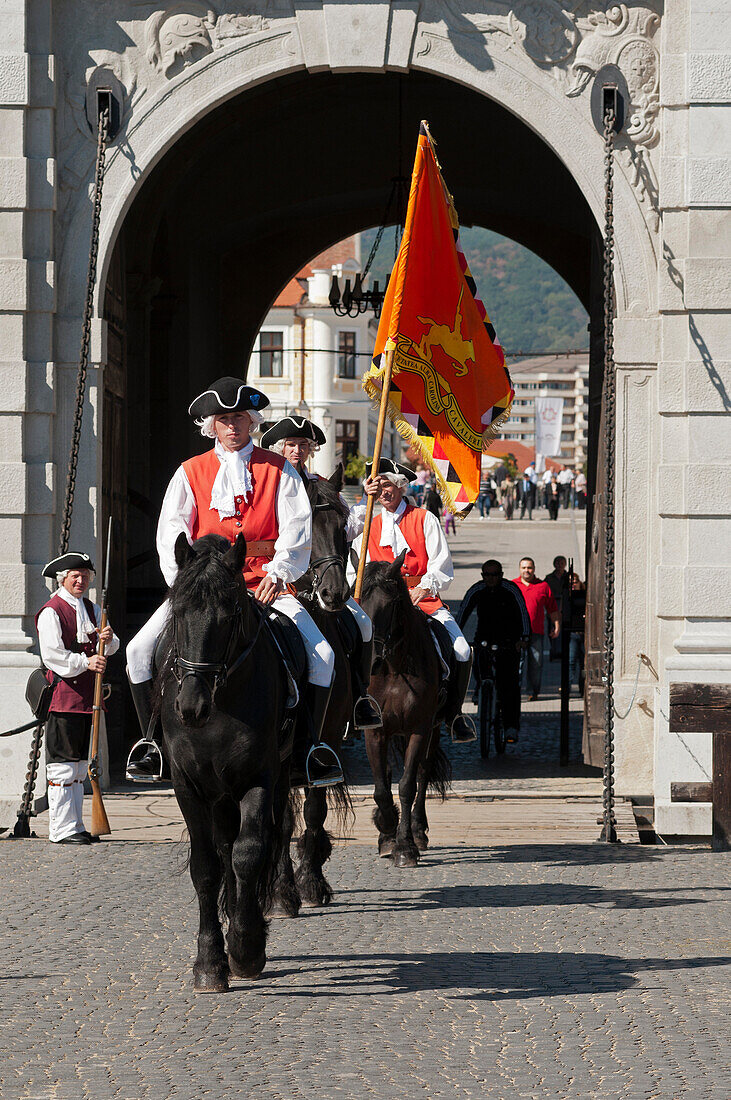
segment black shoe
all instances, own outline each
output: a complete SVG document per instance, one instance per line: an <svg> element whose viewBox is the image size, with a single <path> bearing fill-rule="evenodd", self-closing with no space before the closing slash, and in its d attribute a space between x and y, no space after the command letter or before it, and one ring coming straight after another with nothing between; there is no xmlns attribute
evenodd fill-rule
<svg viewBox="0 0 731 1100"><path fill-rule="evenodd" d="M381 711L379 705L371 695L364 695L358 699L354 707L354 719L353 724L358 729L368 729L381 728L383 724Z"/></svg>
<svg viewBox="0 0 731 1100"><path fill-rule="evenodd" d="M80 835L88 838L88 843L96 843L100 842L100 837L93 835L87 830L83 830Z"/></svg>
<svg viewBox="0 0 731 1100"><path fill-rule="evenodd" d="M453 721L451 727L451 735L453 743L468 743L476 740L477 735L473 720L467 716L460 714Z"/></svg>
<svg viewBox="0 0 731 1100"><path fill-rule="evenodd" d="M91 841L89 834L84 832L70 835L56 842L56 843L61 844L88 845Z"/></svg>
<svg viewBox="0 0 731 1100"><path fill-rule="evenodd" d="M144 755L137 761L128 760L126 768L126 778L131 781L151 783L162 782L162 758L161 751L155 743L150 743ZM130 756L138 746L136 744L131 751Z"/></svg>
<svg viewBox="0 0 731 1100"><path fill-rule="evenodd" d="M290 786L295 787L324 787L331 786L344 782L344 777L338 756L328 745L321 743L312 747L308 752L304 768L293 763L290 775Z"/></svg>

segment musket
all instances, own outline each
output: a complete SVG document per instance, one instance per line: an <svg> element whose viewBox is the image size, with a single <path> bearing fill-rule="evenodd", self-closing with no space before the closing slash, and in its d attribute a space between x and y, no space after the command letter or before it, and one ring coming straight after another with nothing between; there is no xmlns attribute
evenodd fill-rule
<svg viewBox="0 0 731 1100"><path fill-rule="evenodd" d="M92 788L92 803L91 836L111 835L111 830L104 806L99 781L98 761L99 735L102 710L103 682L104 675L102 671L95 673L91 746L91 756L88 772ZM113 521L111 515L109 519L104 580L101 599L100 634L107 625L107 593L109 581ZM97 654L104 657L105 642L100 637Z"/></svg>

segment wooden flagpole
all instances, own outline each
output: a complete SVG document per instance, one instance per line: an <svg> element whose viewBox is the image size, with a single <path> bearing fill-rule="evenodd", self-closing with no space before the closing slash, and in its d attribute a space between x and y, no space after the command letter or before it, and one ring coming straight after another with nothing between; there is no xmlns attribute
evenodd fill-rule
<svg viewBox="0 0 731 1100"><path fill-rule="evenodd" d="M374 445L371 472L371 476L378 476L381 454L390 390L395 349L391 348L385 351L385 360L378 420ZM354 590L354 600L359 601L361 593L368 550L369 537L375 502L375 495L367 495L366 509L359 561Z"/></svg>

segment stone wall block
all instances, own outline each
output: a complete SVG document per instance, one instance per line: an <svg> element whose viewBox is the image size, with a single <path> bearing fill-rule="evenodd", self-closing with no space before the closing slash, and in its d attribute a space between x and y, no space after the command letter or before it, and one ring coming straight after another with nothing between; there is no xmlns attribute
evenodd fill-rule
<svg viewBox="0 0 731 1100"><path fill-rule="evenodd" d="M687 68L686 55L681 53L677 54L663 53L660 60L660 88L661 106L684 106L687 102Z"/></svg>
<svg viewBox="0 0 731 1100"><path fill-rule="evenodd" d="M683 571L680 567L662 565L657 567L656 572L657 614L664 617L682 617Z"/></svg>
<svg viewBox="0 0 731 1100"><path fill-rule="evenodd" d="M55 60L53 55L38 55L31 57L30 70L30 105L38 108L54 107L56 102Z"/></svg>
<svg viewBox="0 0 731 1100"><path fill-rule="evenodd" d="M368 4L328 3L323 5L327 36L330 67L334 71L353 71L367 69L382 71L384 67L390 10L390 3L382 2Z"/></svg>
<svg viewBox="0 0 731 1100"><path fill-rule="evenodd" d="M658 509L661 515L665 514L672 515L685 514L685 466L678 464L666 464L658 467Z"/></svg>
<svg viewBox="0 0 731 1100"><path fill-rule="evenodd" d="M56 210L56 163L54 159L44 160L28 160L29 191L28 196L28 204L30 208L38 210Z"/></svg>
<svg viewBox="0 0 731 1100"><path fill-rule="evenodd" d="M2 286L2 308L11 311L24 311L28 305L28 265L26 260L17 258L0 259L0 286Z"/></svg>
<svg viewBox="0 0 731 1100"><path fill-rule="evenodd" d="M724 4L724 0L720 0L718 4L701 5L701 10L693 10L690 15L690 26L689 47L694 54L728 50L728 40L723 34L719 34L719 23L729 12L728 4Z"/></svg>
<svg viewBox="0 0 731 1100"><path fill-rule="evenodd" d="M28 262L28 270L29 300L34 312L56 312L55 263L48 261L35 260Z"/></svg>
<svg viewBox="0 0 731 1100"><path fill-rule="evenodd" d="M662 315L660 319L661 329L661 356L664 365L670 361L685 361L688 357L689 329L687 315L683 312Z"/></svg>
<svg viewBox="0 0 731 1100"><path fill-rule="evenodd" d="M658 317L639 317L623 316L616 319L614 329L614 339L615 361L618 367L625 363L648 365L656 363L659 356L660 344L660 326Z"/></svg>
<svg viewBox="0 0 731 1100"><path fill-rule="evenodd" d="M26 465L22 462L0 462L0 514L8 515L17 514L21 515L27 510L26 472Z"/></svg>
<svg viewBox="0 0 731 1100"><path fill-rule="evenodd" d="M688 321L689 329L688 358L693 359L700 359L705 362L714 361L724 361L728 359L731 346L731 311L727 308L722 312L706 312L690 313Z"/></svg>
<svg viewBox="0 0 731 1100"><path fill-rule="evenodd" d="M685 262L685 303L688 309L715 309L722 310L728 308L731 303L731 259L715 257L696 258L692 257Z"/></svg>
<svg viewBox="0 0 731 1100"><path fill-rule="evenodd" d="M671 266L661 262L658 266L658 306L660 310L671 311L679 311L685 308L684 294L685 281L684 276L686 260L676 258L671 261Z"/></svg>
<svg viewBox="0 0 731 1100"><path fill-rule="evenodd" d="M419 0L393 0L391 7L391 17L387 50L387 61L389 68L395 68L406 72L410 63L419 9Z"/></svg>
<svg viewBox="0 0 731 1100"><path fill-rule="evenodd" d="M659 201L662 208L682 207L686 206L685 169L685 158L662 155L659 159Z"/></svg>
<svg viewBox="0 0 731 1100"><path fill-rule="evenodd" d="M687 197L688 205L718 207L731 206L731 161L727 158L689 158L687 166Z"/></svg>
<svg viewBox="0 0 731 1100"><path fill-rule="evenodd" d="M0 157L0 206L4 209L25 209L28 205L28 163L24 157Z"/></svg>
<svg viewBox="0 0 731 1100"><path fill-rule="evenodd" d="M688 566L683 571L683 613L685 617L701 617L709 619L727 619L729 615L728 603L724 600L722 594L731 592L731 566L720 566L712 567L707 565L700 567ZM721 555L725 552L723 547L718 547Z"/></svg>
<svg viewBox="0 0 731 1100"><path fill-rule="evenodd" d="M0 107L15 106L24 106L28 104L29 75L29 60L27 54L10 54L2 53L0 57ZM3 25L7 16L3 13Z"/></svg>
<svg viewBox="0 0 731 1100"><path fill-rule="evenodd" d="M56 408L54 382L54 370L52 364L43 362L39 363L28 363L27 370L27 411L42 414L55 414Z"/></svg>
<svg viewBox="0 0 731 1100"><path fill-rule="evenodd" d="M686 144L695 157L718 157L731 154L731 108L727 105L696 105L689 109L689 140Z"/></svg>
<svg viewBox="0 0 731 1100"><path fill-rule="evenodd" d="M27 513L37 515L46 515L55 513L55 464L50 462L43 463L26 463L27 477Z"/></svg>
<svg viewBox="0 0 731 1100"><path fill-rule="evenodd" d="M0 363L0 412L23 412L26 407L26 364L21 361Z"/></svg>
<svg viewBox="0 0 731 1100"><path fill-rule="evenodd" d="M689 53L687 66L688 96L690 102L708 102L719 103L728 102L731 97L731 54L724 52Z"/></svg>
<svg viewBox="0 0 731 1100"><path fill-rule="evenodd" d="M16 616L19 612L19 608L26 607L27 597L28 567L18 563L0 562L0 615L7 616Z"/></svg>
<svg viewBox="0 0 731 1100"><path fill-rule="evenodd" d="M661 362L659 370L659 384L658 389L659 411L663 413L676 413L685 411L685 364L677 362Z"/></svg>
<svg viewBox="0 0 731 1100"><path fill-rule="evenodd" d="M297 5L297 24L305 65L310 72L328 69L329 65L328 43L325 25L322 0L300 0Z"/></svg>

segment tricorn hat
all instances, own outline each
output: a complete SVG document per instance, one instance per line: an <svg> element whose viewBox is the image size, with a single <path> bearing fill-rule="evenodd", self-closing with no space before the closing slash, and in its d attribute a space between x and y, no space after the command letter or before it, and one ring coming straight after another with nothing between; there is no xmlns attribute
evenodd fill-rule
<svg viewBox="0 0 731 1100"><path fill-rule="evenodd" d="M414 481L416 478L416 473L407 466L392 459L382 457L379 463L378 474L395 474L403 476L409 481ZM367 475L371 477L372 466L372 462L366 462L366 467Z"/></svg>
<svg viewBox="0 0 731 1100"><path fill-rule="evenodd" d="M261 446L268 449L275 443L288 438L306 438L319 445L325 444L326 440L325 434L320 428L307 418L293 415L288 415L271 425L261 436Z"/></svg>
<svg viewBox="0 0 731 1100"><path fill-rule="evenodd" d="M88 555L80 552L68 552L65 554L61 555L47 563L42 572L43 577L55 578L57 573L76 569L87 569L95 573L94 564Z"/></svg>
<svg viewBox="0 0 731 1100"><path fill-rule="evenodd" d="M241 379L230 377L223 377L213 382L206 390L193 400L188 411L193 418L198 419L213 415L253 410L258 412L270 404L269 398L262 392L248 385Z"/></svg>

